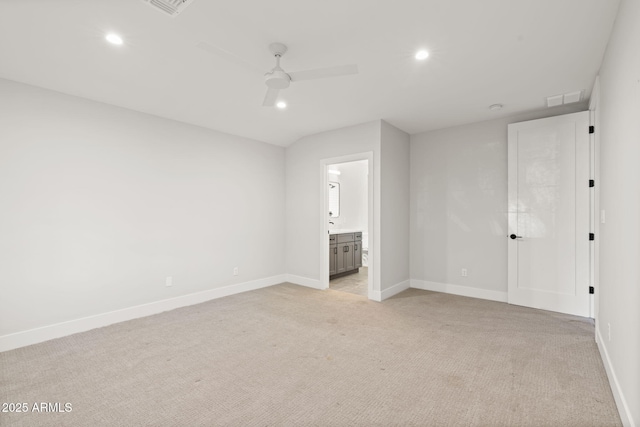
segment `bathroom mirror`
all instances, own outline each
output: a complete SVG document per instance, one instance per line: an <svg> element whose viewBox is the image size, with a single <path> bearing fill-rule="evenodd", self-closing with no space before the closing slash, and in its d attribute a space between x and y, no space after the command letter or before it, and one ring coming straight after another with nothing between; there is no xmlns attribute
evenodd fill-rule
<svg viewBox="0 0 640 427"><path fill-rule="evenodd" d="M329 182L329 217L334 218L339 217L340 213L340 184L336 182Z"/></svg>

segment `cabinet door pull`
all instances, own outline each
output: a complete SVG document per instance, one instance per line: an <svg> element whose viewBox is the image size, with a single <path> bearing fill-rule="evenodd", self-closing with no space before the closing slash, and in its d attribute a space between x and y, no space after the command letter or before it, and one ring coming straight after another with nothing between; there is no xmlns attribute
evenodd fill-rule
<svg viewBox="0 0 640 427"><path fill-rule="evenodd" d="M334 254L337 254L337 247L335 247L333 251Z"/></svg>
<svg viewBox="0 0 640 427"><path fill-rule="evenodd" d="M357 244L354 245L354 250L357 250L358 248Z"/></svg>

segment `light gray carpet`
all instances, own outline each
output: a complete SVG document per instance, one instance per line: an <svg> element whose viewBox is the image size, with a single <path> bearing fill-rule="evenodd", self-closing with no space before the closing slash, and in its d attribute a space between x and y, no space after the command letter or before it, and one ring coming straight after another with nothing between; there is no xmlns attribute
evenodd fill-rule
<svg viewBox="0 0 640 427"><path fill-rule="evenodd" d="M89 426L215 426L300 426L483 425L490 426L612 426L621 424L594 340L594 326L586 319L492 302L412 289L382 303L370 302L363 297L330 290L318 291L288 284L283 284L123 323L0 354L0 396L3 402L72 402L71 413L0 414L0 424L22 426L58 425Z"/></svg>
<svg viewBox="0 0 640 427"><path fill-rule="evenodd" d="M368 267L361 267L358 272L330 280L329 285L330 289L364 296L368 296Z"/></svg>

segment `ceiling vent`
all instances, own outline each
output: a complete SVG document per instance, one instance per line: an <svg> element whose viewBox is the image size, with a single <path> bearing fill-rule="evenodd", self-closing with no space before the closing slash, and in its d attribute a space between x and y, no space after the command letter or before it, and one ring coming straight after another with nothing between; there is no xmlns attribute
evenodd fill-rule
<svg viewBox="0 0 640 427"><path fill-rule="evenodd" d="M146 3L155 9L160 11L167 15L174 17L181 13L188 6L194 1L192 0L141 0Z"/></svg>
<svg viewBox="0 0 640 427"><path fill-rule="evenodd" d="M578 91L570 93L552 96L546 98L547 106L551 107L578 102L582 100L583 91Z"/></svg>

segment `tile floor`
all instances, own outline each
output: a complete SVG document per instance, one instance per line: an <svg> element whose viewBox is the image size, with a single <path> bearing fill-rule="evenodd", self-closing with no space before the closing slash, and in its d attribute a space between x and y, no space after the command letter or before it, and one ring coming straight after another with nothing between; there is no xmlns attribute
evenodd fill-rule
<svg viewBox="0 0 640 427"><path fill-rule="evenodd" d="M329 287L333 290L341 291L364 296L367 296L368 292L368 267L361 267L358 273L356 273L341 277L336 279L330 280Z"/></svg>

